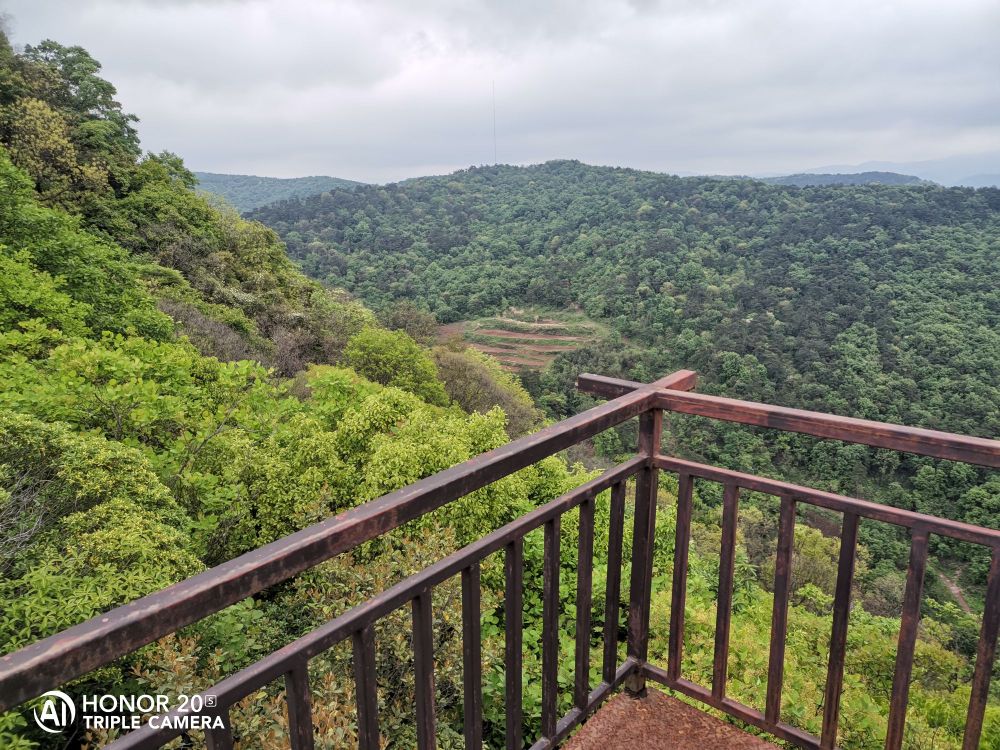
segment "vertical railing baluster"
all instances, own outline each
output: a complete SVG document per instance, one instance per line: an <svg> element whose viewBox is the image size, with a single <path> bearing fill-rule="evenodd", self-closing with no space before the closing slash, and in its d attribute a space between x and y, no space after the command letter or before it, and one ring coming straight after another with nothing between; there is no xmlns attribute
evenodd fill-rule
<svg viewBox="0 0 1000 750"><path fill-rule="evenodd" d="M436 744L433 633L432 593L430 589L426 589L412 600L412 613L415 683L415 701L418 750L433 750Z"/></svg>
<svg viewBox="0 0 1000 750"><path fill-rule="evenodd" d="M231 717L228 709L223 708L219 711L218 715L222 718L223 728L215 728L206 730L205 737L207 750L233 750L234 744L234 740L232 730Z"/></svg>
<svg viewBox="0 0 1000 750"><path fill-rule="evenodd" d="M356 687L358 723L358 738L360 750L379 750L380 744L378 720L375 643L373 625L368 625L353 634L353 668Z"/></svg>
<svg viewBox="0 0 1000 750"><path fill-rule="evenodd" d="M691 474L681 473L678 477L677 505L675 531L675 545L668 647L668 678L674 682L680 677L683 652L688 564L691 529L693 481Z"/></svg>
<svg viewBox="0 0 1000 750"><path fill-rule="evenodd" d="M848 625L851 605L851 594L854 575L859 522L859 517L853 513L843 513L838 569L833 608L833 615L824 703L824 713L821 737L821 749L828 750L835 746L839 722L840 703L843 680Z"/></svg>
<svg viewBox="0 0 1000 750"><path fill-rule="evenodd" d="M624 520L625 482L617 482L612 486L611 493L606 590L604 634L604 648L602 677L604 682L613 683L617 669L618 653L619 610Z"/></svg>
<svg viewBox="0 0 1000 750"><path fill-rule="evenodd" d="M727 677L734 574L736 530L740 489L736 484L728 483L724 487L719 579L713 670L712 695L717 701L725 697Z"/></svg>
<svg viewBox="0 0 1000 750"><path fill-rule="evenodd" d="M292 750L311 750L314 746L314 737L311 704L311 694L308 677L308 663L304 661L285 674L286 699L288 710L290 742Z"/></svg>
<svg viewBox="0 0 1000 750"><path fill-rule="evenodd" d="M542 736L549 738L553 737L556 731L559 651L559 630L558 626L560 569L560 518L556 517L546 522L544 528L543 595L542 652Z"/></svg>
<svg viewBox="0 0 1000 750"><path fill-rule="evenodd" d="M648 642L652 568L653 539L655 531L656 501L658 482L658 470L651 464L639 471L637 476L628 622L628 655L637 661L640 668L628 677L625 688L634 695L642 695L645 690L645 675L642 669L648 657ZM641 414L639 428L639 454L651 457L658 455L662 431L662 410L652 409Z"/></svg>
<svg viewBox="0 0 1000 750"><path fill-rule="evenodd" d="M479 563L475 563L462 571L463 642L464 732L466 750L482 750L482 655L481 640L480 567Z"/></svg>
<svg viewBox="0 0 1000 750"><path fill-rule="evenodd" d="M584 711L589 700L590 683L589 679L590 663L590 649L593 559L595 500L587 499L579 507L579 518L576 615L576 654L574 703L579 708Z"/></svg>
<svg viewBox="0 0 1000 750"><path fill-rule="evenodd" d="M776 551L773 596L773 602L765 718L769 723L776 723L780 720L783 679L791 564L793 551L796 505L793 497L781 496L777 549Z"/></svg>
<svg viewBox="0 0 1000 750"><path fill-rule="evenodd" d="M920 612L920 607L926 566L928 546L928 531L921 527L914 527L912 531L910 556L909 560L893 682L885 746L886 750L900 750L903 740L906 712Z"/></svg>
<svg viewBox="0 0 1000 750"><path fill-rule="evenodd" d="M505 658L506 744L507 750L522 750L523 746L522 734L523 730L522 699L522 640L523 618L523 539L519 537L510 542L506 547L505 556Z"/></svg>
<svg viewBox="0 0 1000 750"><path fill-rule="evenodd" d="M979 746L985 709L988 702L992 670L996 652L998 633L1000 629L1000 548L993 548L989 573L983 618L977 651L977 655L963 742L963 750L976 750Z"/></svg>

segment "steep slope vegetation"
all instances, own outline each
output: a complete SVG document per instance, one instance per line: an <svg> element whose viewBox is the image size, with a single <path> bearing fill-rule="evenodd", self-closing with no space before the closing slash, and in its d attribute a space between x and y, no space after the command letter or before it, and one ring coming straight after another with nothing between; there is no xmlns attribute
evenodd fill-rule
<svg viewBox="0 0 1000 750"><path fill-rule="evenodd" d="M6 653L502 443L515 421L522 432L538 421L524 390L476 354L449 350L447 362L401 332L382 329L364 306L305 277L292 265L272 230L218 210L192 191L194 179L174 155L141 155L133 124L87 51L46 42L17 56L0 36L0 455L0 653ZM583 474L554 459L447 509L390 540L376 561L368 549L308 578L269 592L66 687L71 692L184 692L247 663L327 618L295 604L307 588L340 607L429 559L581 481ZM65 747L68 737L50 738L29 721L30 711L0 714L0 747ZM327 729L332 738L343 732L350 695L337 680L329 684ZM476 413L441 380L441 373L476 378ZM406 644L396 631L382 641L398 650ZM497 403L513 403L521 409L509 420ZM79 742L107 740L101 732L77 734ZM404 685L390 701L412 701ZM341 674L334 656L322 669Z"/></svg>

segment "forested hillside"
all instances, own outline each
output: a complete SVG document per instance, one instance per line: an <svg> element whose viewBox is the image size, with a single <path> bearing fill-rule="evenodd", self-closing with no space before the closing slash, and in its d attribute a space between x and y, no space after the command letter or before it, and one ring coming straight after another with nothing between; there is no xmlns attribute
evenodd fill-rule
<svg viewBox="0 0 1000 750"><path fill-rule="evenodd" d="M293 178L280 178L200 172L194 172L197 182L197 189L202 192L221 196L237 210L243 212L277 201L316 194L335 188L349 188L361 183L344 179L322 176L316 176Z"/></svg>
<svg viewBox="0 0 1000 750"><path fill-rule="evenodd" d="M615 343L599 353L617 371L643 377L681 366L694 367L730 391L807 408L821 408L986 436L1000 434L1000 385L996 366L1000 350L1000 191L929 187L778 188L751 181L717 181L556 162L530 168L492 167L280 203L252 214L278 230L292 254L310 275L350 289L379 310L405 298L433 312L442 323L499 313L510 305L546 305L556 309L575 307L610 324L632 344ZM568 409L579 405L566 392Z"/></svg>
<svg viewBox="0 0 1000 750"><path fill-rule="evenodd" d="M756 181L685 178L562 161L526 168L488 167L385 186L370 186L272 205L252 214L281 233L291 254L310 275L351 290L379 310L403 299L431 311L443 323L501 313L510 305L579 310L614 329L604 341L561 355L547 368L521 377L552 416L566 416L590 402L576 393L572 381L581 370L646 380L681 367L699 370L706 390L749 399L991 437L1000 433L1000 190L880 185L797 188L770 186ZM1000 517L1000 485L986 473L922 459L720 425L697 425L694 420L674 419L672 445L679 453L721 461L732 467L799 478L837 490L995 527ZM904 563L905 544L867 532L885 573ZM970 585L983 581L984 559L967 560L963 550L939 547L942 557L958 565ZM610 456L628 449L628 438L600 444Z"/></svg>
<svg viewBox="0 0 1000 750"><path fill-rule="evenodd" d="M532 170L483 170L396 186L333 192L312 202L344 220L322 228L308 220L287 234L291 249L332 285L309 280L291 263L273 230L217 208L194 191L195 178L176 155L142 153L134 119L85 49L44 42L17 54L0 40L0 654L18 648L482 452L538 426L540 414L519 382L492 359L455 344L434 346L433 309L443 321L495 312L521 298L560 308L576 305L611 329L605 340L560 357L531 385L554 416L584 407L568 384L580 368L647 377L683 362L708 372L710 389L901 417L992 432L995 423L995 192L916 192L920 206L892 191L861 190L845 206L817 194L744 183L689 181L563 163ZM554 456L63 687L69 694L191 694L244 667L408 575L593 475ZM714 435L677 422L667 440L699 437L694 449L745 464L811 462L825 481L849 471L850 482L908 483L891 497L990 523L998 495L981 475L793 441L776 446L758 435L727 429ZM894 538L871 537L859 550L859 606L852 613L840 746L863 750L884 736L899 599ZM958 748L978 623L932 585L921 629L909 714L911 747ZM802 523L797 531L784 716L815 733L820 724L837 541ZM742 507L729 693L760 706L772 599L767 589L777 514L762 499ZM703 683L711 672L719 539L718 499L707 487L697 493L688 600L687 675ZM387 748L415 747L410 616L402 609L376 628L380 728ZM462 747L461 592L454 579L433 589L438 745ZM334 648L309 662L317 748L357 746L350 649ZM502 563L493 556L482 565L485 744L501 748L504 729ZM525 736L538 732L542 538L525 539ZM283 687L279 680L233 708L234 734L241 749L288 746ZM675 489L665 480L658 511L651 650L662 661L670 595ZM561 527L560 708L571 706L577 530L570 517ZM0 748L100 747L108 731L53 737L34 727L31 705L0 715ZM608 499L600 497L595 531L594 634L599 644L607 558ZM787 240L774 248L734 217L751 218ZM987 709L987 747L1000 748L1000 706ZM633 449L625 431L600 444L606 455ZM863 206L891 226L874 228L852 216ZM381 317L353 299L342 285L367 297ZM944 213L949 221L922 231L928 216ZM962 561L962 551L941 548L941 557ZM847 240L822 239L835 225Z"/></svg>

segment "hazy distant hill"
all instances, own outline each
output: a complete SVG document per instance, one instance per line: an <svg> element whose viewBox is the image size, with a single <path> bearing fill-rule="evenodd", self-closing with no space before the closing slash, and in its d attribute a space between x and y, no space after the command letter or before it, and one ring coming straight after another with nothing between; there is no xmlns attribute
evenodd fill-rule
<svg viewBox="0 0 1000 750"><path fill-rule="evenodd" d="M312 176L296 178L280 178L245 175L235 175L201 172L194 172L199 181L198 189L203 192L216 194L223 197L241 212L248 211L276 201L317 194L333 189L343 189L363 184L355 181L325 176Z"/></svg>
<svg viewBox="0 0 1000 750"><path fill-rule="evenodd" d="M834 174L802 174L765 178L760 181L775 185L805 187L833 185L865 185L869 184L902 185L925 184L929 182L916 176L882 171L867 171L869 172Z"/></svg>
<svg viewBox="0 0 1000 750"><path fill-rule="evenodd" d="M1000 150L927 160L906 162L872 161L856 164L825 165L803 171L810 174L853 173L876 171L891 172L912 175L947 186L985 187L1000 186Z"/></svg>

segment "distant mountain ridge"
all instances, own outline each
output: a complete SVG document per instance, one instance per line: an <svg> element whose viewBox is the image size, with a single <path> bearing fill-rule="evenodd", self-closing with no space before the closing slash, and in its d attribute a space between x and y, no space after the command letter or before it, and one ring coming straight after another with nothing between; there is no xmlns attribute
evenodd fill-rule
<svg viewBox="0 0 1000 750"><path fill-rule="evenodd" d="M931 181L923 179L917 176L883 171L869 171L856 173L803 173L777 177L761 178L760 181L773 185L806 187L836 185L865 185L869 184L904 185L932 184Z"/></svg>
<svg viewBox="0 0 1000 750"><path fill-rule="evenodd" d="M918 161L901 162L883 161L869 161L858 164L846 164L828 165L802 170L807 174L852 173L875 171L881 171L915 175L924 179L933 181L946 186L983 187L1000 187L1000 150Z"/></svg>
<svg viewBox="0 0 1000 750"><path fill-rule="evenodd" d="M238 175L204 172L194 172L199 182L197 188L200 192L215 194L224 198L242 213L277 201L317 194L333 189L351 188L365 183L327 176L311 176L295 178L280 178L249 175Z"/></svg>

